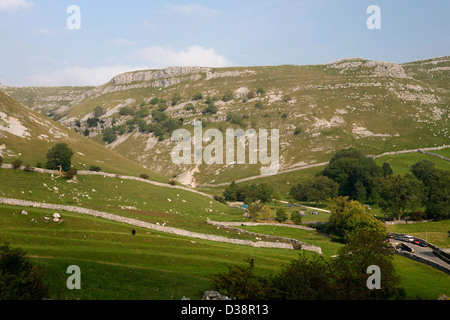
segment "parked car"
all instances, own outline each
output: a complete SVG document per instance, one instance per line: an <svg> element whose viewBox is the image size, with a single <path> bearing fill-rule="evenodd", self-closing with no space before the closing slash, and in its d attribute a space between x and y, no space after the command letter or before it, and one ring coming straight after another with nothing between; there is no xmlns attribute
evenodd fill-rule
<svg viewBox="0 0 450 320"><path fill-rule="evenodd" d="M403 239L405 240L402 240L408 242L413 243L413 242L415 239L413 236L409 235L403 235Z"/></svg>
<svg viewBox="0 0 450 320"><path fill-rule="evenodd" d="M414 239L413 243L420 246L425 247L427 247L427 244L424 240L420 239L416 239L418 238Z"/></svg>

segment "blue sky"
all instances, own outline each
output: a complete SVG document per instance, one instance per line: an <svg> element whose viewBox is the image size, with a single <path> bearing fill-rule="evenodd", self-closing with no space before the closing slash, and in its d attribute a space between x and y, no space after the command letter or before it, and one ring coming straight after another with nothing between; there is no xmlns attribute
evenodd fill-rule
<svg viewBox="0 0 450 320"><path fill-rule="evenodd" d="M229 0L180 1L140 0L119 1L115 0L0 0L0 85L20 86L99 85L108 81L116 74L133 70L188 65L219 67L275 65L287 64L302 65L326 63L345 58L356 57L400 63L440 56L450 55L450 0L421 1L415 0ZM368 30L366 22L371 15L366 12L369 5L377 5L381 11L381 30ZM66 21L72 15L67 13L69 5L77 5L80 9L80 29L68 30Z"/></svg>

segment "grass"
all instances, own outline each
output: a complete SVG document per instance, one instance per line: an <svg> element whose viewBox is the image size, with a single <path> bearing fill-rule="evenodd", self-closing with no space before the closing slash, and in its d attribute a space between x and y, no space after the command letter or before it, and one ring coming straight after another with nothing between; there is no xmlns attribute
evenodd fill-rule
<svg viewBox="0 0 450 320"><path fill-rule="evenodd" d="M420 153L410 153L406 154L401 154L384 156L376 159L376 163L380 166L387 161L389 163L395 174L404 174L411 173L411 167L418 162L424 160L430 161L435 164L435 168L446 170L450 170L450 164L449 162L434 156L432 156ZM438 153L440 151L430 151L434 153Z"/></svg>
<svg viewBox="0 0 450 320"><path fill-rule="evenodd" d="M34 172L25 172L20 170L0 169L0 196L54 204L68 205L93 209L153 223L158 223L195 232L213 234L228 237L248 238L248 236L229 233L224 230L216 228L206 223L207 218L219 221L244 221L243 211L226 206L208 197L184 190L161 187L138 181L98 176L78 176L78 184L69 183L65 180L51 175Z"/></svg>
<svg viewBox="0 0 450 320"><path fill-rule="evenodd" d="M130 226L97 218L68 213L63 213L63 223L45 222L44 216L50 216L54 211L38 209L27 209L30 215L24 216L19 213L24 208L0 205L0 240L10 242L11 246L24 248L35 262L45 267L53 298L90 300L117 299L133 299L180 300L184 295L196 299L200 299L204 291L209 290L208 276L213 273L227 270L227 264L245 264L245 259L254 258L257 264L256 271L260 274L268 274L274 272L298 254L292 250L255 248L200 240L191 241L191 239L138 228L136 236L132 236ZM77 265L81 268L82 291L70 291L64 286L67 279L66 268L71 265Z"/></svg>
<svg viewBox="0 0 450 320"><path fill-rule="evenodd" d="M131 227L123 224L78 214L64 213L62 223L45 222L44 216L50 216L54 211L31 208L28 216L21 215L21 207L0 205L0 241L9 242L12 247L19 247L26 250L32 261L43 266L47 274L46 279L50 286L52 299L89 300L180 300L184 295L196 300L201 298L204 291L212 289L207 278L213 273L227 270L227 265L246 265L245 259L255 258L255 273L259 275L274 274L297 256L298 252L293 250L256 248L198 240L193 241L187 238L136 228L137 232L136 236L131 236ZM394 263L409 299L423 298L432 300L443 294L448 295L450 276L424 265L402 257L394 256ZM336 252L339 245L312 233L300 232L293 234L293 230L279 227L274 230L257 230L296 237L304 241L322 245L326 257ZM66 286L66 281L69 276L66 272L69 265L78 265L81 270L81 290L69 291Z"/></svg>

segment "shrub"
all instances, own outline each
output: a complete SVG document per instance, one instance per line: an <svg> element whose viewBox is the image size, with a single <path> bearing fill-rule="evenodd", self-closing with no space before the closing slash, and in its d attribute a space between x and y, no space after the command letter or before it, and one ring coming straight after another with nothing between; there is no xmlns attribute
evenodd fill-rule
<svg viewBox="0 0 450 320"><path fill-rule="evenodd" d="M72 168L68 170L67 171L64 175L64 178L67 180L73 180L73 179L77 174L77 170L74 168Z"/></svg>
<svg viewBox="0 0 450 320"><path fill-rule="evenodd" d="M21 167L22 161L19 159L17 159L13 161L12 166L13 164L13 169L17 170L18 169Z"/></svg>
<svg viewBox="0 0 450 320"><path fill-rule="evenodd" d="M0 166L1 168L3 162L3 158L1 155L0 157Z"/></svg>
<svg viewBox="0 0 450 320"><path fill-rule="evenodd" d="M194 111L195 113L195 108L193 104L192 103L188 103L184 108L184 110L189 111Z"/></svg>
<svg viewBox="0 0 450 320"><path fill-rule="evenodd" d="M169 182L169 185L175 186L176 184L176 183L172 178Z"/></svg>
<svg viewBox="0 0 450 320"><path fill-rule="evenodd" d="M100 122L100 119L95 117L94 117L87 119L87 123L89 128L96 127L97 127L99 122Z"/></svg>
<svg viewBox="0 0 450 320"><path fill-rule="evenodd" d="M94 117L97 118L98 118L105 114L105 112L102 107L98 106L96 108L95 106L94 113Z"/></svg>
<svg viewBox="0 0 450 320"><path fill-rule="evenodd" d="M174 106L178 104L181 100L182 99L180 94L179 93L175 93L172 97L171 105Z"/></svg>
<svg viewBox="0 0 450 320"><path fill-rule="evenodd" d="M199 92L195 93L192 99L192 100L196 101L197 100L202 100L203 98L203 94Z"/></svg>
<svg viewBox="0 0 450 320"><path fill-rule="evenodd" d="M31 165L27 164L24 169L25 172L33 172L34 170L34 169Z"/></svg>
<svg viewBox="0 0 450 320"><path fill-rule="evenodd" d="M265 93L265 91L263 87L258 87L256 93L259 95L264 95Z"/></svg>
<svg viewBox="0 0 450 320"><path fill-rule="evenodd" d="M263 109L263 103L260 101L259 101L255 103L255 108L259 109Z"/></svg>
<svg viewBox="0 0 450 320"><path fill-rule="evenodd" d="M142 174L139 176L143 179L148 180L149 178L150 177L146 174Z"/></svg>
<svg viewBox="0 0 450 320"><path fill-rule="evenodd" d="M215 195L213 198L217 201L224 204L227 204L225 198L222 196Z"/></svg>
<svg viewBox="0 0 450 320"><path fill-rule="evenodd" d="M107 128L103 130L103 141L108 142L106 143L110 144L116 140L117 139L117 135L112 128Z"/></svg>
<svg viewBox="0 0 450 320"><path fill-rule="evenodd" d="M294 135L298 135L302 133L302 129L298 127L297 127L294 132Z"/></svg>
<svg viewBox="0 0 450 320"><path fill-rule="evenodd" d="M222 98L222 101L225 102L231 101L233 98L233 94L231 92L227 92L227 94L226 92Z"/></svg>
<svg viewBox="0 0 450 320"><path fill-rule="evenodd" d="M49 287L44 281L45 274L43 270L40 266L34 266L26 255L26 252L21 249L14 249L10 248L9 244L5 244L0 247L0 300L41 300L49 297Z"/></svg>
<svg viewBox="0 0 450 320"><path fill-rule="evenodd" d="M249 100L254 99L256 97L256 93L254 91L250 91L249 93L248 91L246 98Z"/></svg>
<svg viewBox="0 0 450 320"><path fill-rule="evenodd" d="M218 108L213 104L209 104L207 108L204 109L203 114L216 114L218 110Z"/></svg>
<svg viewBox="0 0 450 320"><path fill-rule="evenodd" d="M301 212L296 211L291 214L291 221L297 225L301 225L302 221L302 217L300 213Z"/></svg>
<svg viewBox="0 0 450 320"><path fill-rule="evenodd" d="M154 105L158 104L159 100L160 99L156 97L154 98L150 101L151 106L152 105Z"/></svg>
<svg viewBox="0 0 450 320"><path fill-rule="evenodd" d="M101 170L102 169L98 166L90 166L89 171L96 172L100 172Z"/></svg>
<svg viewBox="0 0 450 320"><path fill-rule="evenodd" d="M276 212L276 220L279 222L283 222L287 220L287 216L284 208L278 208Z"/></svg>

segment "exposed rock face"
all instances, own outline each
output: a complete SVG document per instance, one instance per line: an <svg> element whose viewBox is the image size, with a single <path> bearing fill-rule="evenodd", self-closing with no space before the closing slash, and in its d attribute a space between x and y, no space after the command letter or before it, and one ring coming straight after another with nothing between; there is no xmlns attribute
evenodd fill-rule
<svg viewBox="0 0 450 320"><path fill-rule="evenodd" d="M153 71L149 70L147 71L131 72L122 74L114 77L110 82L115 85L122 84L129 84L133 82L151 81L170 78L182 76L190 74L205 73L210 71L210 68L202 67L170 67L165 69Z"/></svg>
<svg viewBox="0 0 450 320"><path fill-rule="evenodd" d="M349 59L345 59L334 62L326 65L328 68L341 69L340 73L344 73L347 71L362 67L363 68L374 68L375 75L379 75L388 76L396 78L409 78L406 73L402 66L395 63L390 62L378 61L371 60L367 61L361 58L351 58Z"/></svg>

